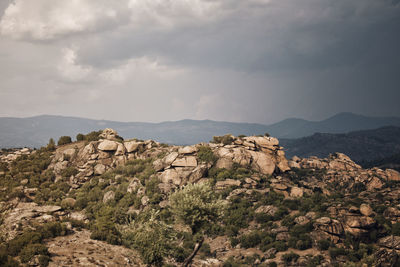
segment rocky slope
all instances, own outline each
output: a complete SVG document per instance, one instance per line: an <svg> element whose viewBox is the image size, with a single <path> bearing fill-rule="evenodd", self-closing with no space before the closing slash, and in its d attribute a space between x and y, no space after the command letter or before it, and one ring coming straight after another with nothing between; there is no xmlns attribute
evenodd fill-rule
<svg viewBox="0 0 400 267"><path fill-rule="evenodd" d="M186 227L174 221L170 207L170 195L188 184L211 184L214 192L228 205L222 216L206 229L204 243L193 261L193 266L313 266L396 266L400 245L400 232L399 173L393 170L363 169L344 154L336 153L322 159L316 157L287 159L276 138L260 136L236 137L228 135L214 138L215 143L205 143L185 147L164 145L154 141L121 140L115 131L106 128L97 141L82 141L60 146L55 149L47 148L32 151L28 149L8 151L0 155L0 234L3 245L0 245L0 264L12 266L18 264L38 266L140 266L149 260L143 249L132 244L132 240L126 232L132 224L149 220L148 213L155 211L159 221L174 228L174 247L169 248L163 262L172 266L178 266L193 250L196 238Z"/></svg>

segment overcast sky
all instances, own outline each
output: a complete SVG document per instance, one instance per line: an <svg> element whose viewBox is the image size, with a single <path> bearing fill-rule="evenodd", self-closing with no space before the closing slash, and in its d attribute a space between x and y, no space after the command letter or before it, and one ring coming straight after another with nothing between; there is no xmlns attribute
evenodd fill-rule
<svg viewBox="0 0 400 267"><path fill-rule="evenodd" d="M51 114L123 121L142 121L155 122L190 118L248 122L271 123L290 117L296 117L315 120L323 119L343 111L379 116L386 115L400 116L400 0L153 0L0 0L0 116L26 117L44 114Z"/></svg>

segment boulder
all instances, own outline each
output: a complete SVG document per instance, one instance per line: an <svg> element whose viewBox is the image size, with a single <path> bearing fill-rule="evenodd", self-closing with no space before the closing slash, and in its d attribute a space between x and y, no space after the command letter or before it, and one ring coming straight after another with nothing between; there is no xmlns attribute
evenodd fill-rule
<svg viewBox="0 0 400 267"><path fill-rule="evenodd" d="M98 146L98 149L104 151L116 151L118 147L118 143L114 141L107 140L102 140Z"/></svg>
<svg viewBox="0 0 400 267"><path fill-rule="evenodd" d="M400 173L395 170L391 169L387 169L385 172L387 176L388 181L400 181Z"/></svg>
<svg viewBox="0 0 400 267"><path fill-rule="evenodd" d="M101 134L100 133L100 138L111 140L115 139L118 135L116 131L110 128L106 128L106 130L105 128Z"/></svg>
<svg viewBox="0 0 400 267"><path fill-rule="evenodd" d="M176 159L172 164L173 167L196 167L197 165L197 161L196 157L192 156L186 156L188 157L180 158Z"/></svg>
<svg viewBox="0 0 400 267"><path fill-rule="evenodd" d="M65 150L64 149L63 154L64 158L66 158L70 159L75 155L76 151L74 148L69 148Z"/></svg>
<svg viewBox="0 0 400 267"><path fill-rule="evenodd" d="M374 219L370 217L366 216L347 216L346 219L346 225L351 228L369 229L373 227L376 223Z"/></svg>
<svg viewBox="0 0 400 267"><path fill-rule="evenodd" d="M258 207L255 211L255 213L265 213L271 216L274 216L275 214L278 210L278 208L274 206L270 205L265 205L267 206L262 206Z"/></svg>
<svg viewBox="0 0 400 267"><path fill-rule="evenodd" d="M150 200L148 196L143 196L141 199L141 203L143 206L147 206L149 202L149 200Z"/></svg>
<svg viewBox="0 0 400 267"><path fill-rule="evenodd" d="M375 189L381 189L384 185L384 184L379 178L375 177L373 177L368 183L366 186L369 191L371 191Z"/></svg>
<svg viewBox="0 0 400 267"><path fill-rule="evenodd" d="M400 250L400 236L396 236L390 235L392 236L387 236L382 238L378 240L378 245L385 248L392 249Z"/></svg>
<svg viewBox="0 0 400 267"><path fill-rule="evenodd" d="M315 229L328 233L328 234L338 236L342 236L344 233L344 229L342 224L337 220L333 220L328 217L323 217L318 219L317 219L315 223L314 224Z"/></svg>
<svg viewBox="0 0 400 267"><path fill-rule="evenodd" d="M223 181L217 181L215 186L217 190L218 189L223 189L233 186L240 186L241 182L238 180L231 179L227 179Z"/></svg>
<svg viewBox="0 0 400 267"><path fill-rule="evenodd" d="M299 163L295 161L291 160L292 161L288 161L288 166L293 169L294 168L300 169L301 167Z"/></svg>
<svg viewBox="0 0 400 267"><path fill-rule="evenodd" d="M105 203L109 201L114 200L115 196L115 192L113 191L109 191L105 193L103 197L103 203Z"/></svg>
<svg viewBox="0 0 400 267"><path fill-rule="evenodd" d="M233 166L233 160L230 158L222 157L218 159L215 166L216 168L220 169L225 168L223 169L228 169L228 170L232 168Z"/></svg>
<svg viewBox="0 0 400 267"><path fill-rule="evenodd" d="M140 187L142 187L142 185L139 179L137 178L133 178L130 182L127 188L127 192L129 193L133 193L134 192Z"/></svg>
<svg viewBox="0 0 400 267"><path fill-rule="evenodd" d="M69 216L69 218L73 219L74 220L83 221L87 220L87 216L83 213L85 212L81 212L80 211L76 212L71 212Z"/></svg>
<svg viewBox="0 0 400 267"><path fill-rule="evenodd" d="M179 148L178 153L181 154L192 154L198 151L198 149L194 146L186 146L182 148Z"/></svg>
<svg viewBox="0 0 400 267"><path fill-rule="evenodd" d="M116 151L115 154L117 156L125 155L126 151L126 150L125 146L121 143L118 143L118 146Z"/></svg>
<svg viewBox="0 0 400 267"><path fill-rule="evenodd" d="M303 188L296 187L292 187L290 192L290 196L296 198L303 197L304 192Z"/></svg>
<svg viewBox="0 0 400 267"><path fill-rule="evenodd" d="M268 148L272 148L279 145L279 142L277 138L271 137L265 137L252 136L248 137L244 137L243 139L246 141L250 143L253 143L261 147Z"/></svg>
<svg viewBox="0 0 400 267"><path fill-rule="evenodd" d="M272 175L275 169L275 164L273 158L269 155L265 153L261 152L249 151L250 154L253 160L252 165L252 166L256 169L261 173L267 175Z"/></svg>
<svg viewBox="0 0 400 267"><path fill-rule="evenodd" d="M142 146L142 143L141 142L133 141L127 141L129 142L125 142L124 145L126 149L127 152L129 153L136 152L138 149L141 144Z"/></svg>
<svg viewBox="0 0 400 267"><path fill-rule="evenodd" d="M360 209L360 213L365 216L371 216L373 213L373 211L370 205L363 203L362 205L361 203Z"/></svg>
<svg viewBox="0 0 400 267"><path fill-rule="evenodd" d="M170 165L175 161L179 154L178 152L172 152L169 154L165 157L164 157L163 161L166 166L169 166Z"/></svg>
<svg viewBox="0 0 400 267"><path fill-rule="evenodd" d="M164 171L163 171L160 176L160 180L164 183L168 184L169 183L176 185L180 185L182 181L182 180L178 173L175 169L168 169Z"/></svg>
<svg viewBox="0 0 400 267"><path fill-rule="evenodd" d="M300 225L304 225L310 222L310 219L308 217L304 216L299 216L295 218L294 221L295 223Z"/></svg>
<svg viewBox="0 0 400 267"><path fill-rule="evenodd" d="M97 164L94 168L94 174L99 175L101 175L105 173L106 171L106 166L102 164Z"/></svg>

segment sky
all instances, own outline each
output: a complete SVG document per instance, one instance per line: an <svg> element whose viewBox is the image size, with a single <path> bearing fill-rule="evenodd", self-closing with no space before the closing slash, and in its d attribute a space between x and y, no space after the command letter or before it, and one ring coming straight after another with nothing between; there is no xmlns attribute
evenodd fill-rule
<svg viewBox="0 0 400 267"><path fill-rule="evenodd" d="M187 119L209 119L222 121L272 123L291 117L321 120L343 111L375 116L400 116L400 0L152 0L0 0L0 116L27 117L45 114L71 116L122 121L160 122Z"/></svg>

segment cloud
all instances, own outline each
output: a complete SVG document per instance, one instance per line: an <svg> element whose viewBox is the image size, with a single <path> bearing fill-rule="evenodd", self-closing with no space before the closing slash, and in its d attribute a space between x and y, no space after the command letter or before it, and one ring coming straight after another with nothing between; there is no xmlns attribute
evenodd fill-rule
<svg viewBox="0 0 400 267"><path fill-rule="evenodd" d="M189 118L260 122L267 123L290 117L320 119L344 110L369 114L400 114L400 107L395 100L399 99L400 39L398 32L400 21L400 10L398 0L336 0L295 0L120 0L116 1L100 0L6 0L0 4L0 10L4 10L0 22L0 115L50 113L119 120L159 121Z"/></svg>
<svg viewBox="0 0 400 267"><path fill-rule="evenodd" d="M75 34L106 30L123 23L126 15L124 6L125 0L113 1L114 2L99 0L70 0L66 1L60 0L14 0L6 9L0 23L0 32L4 35L9 36L15 39L40 40L38 41L50 40Z"/></svg>

